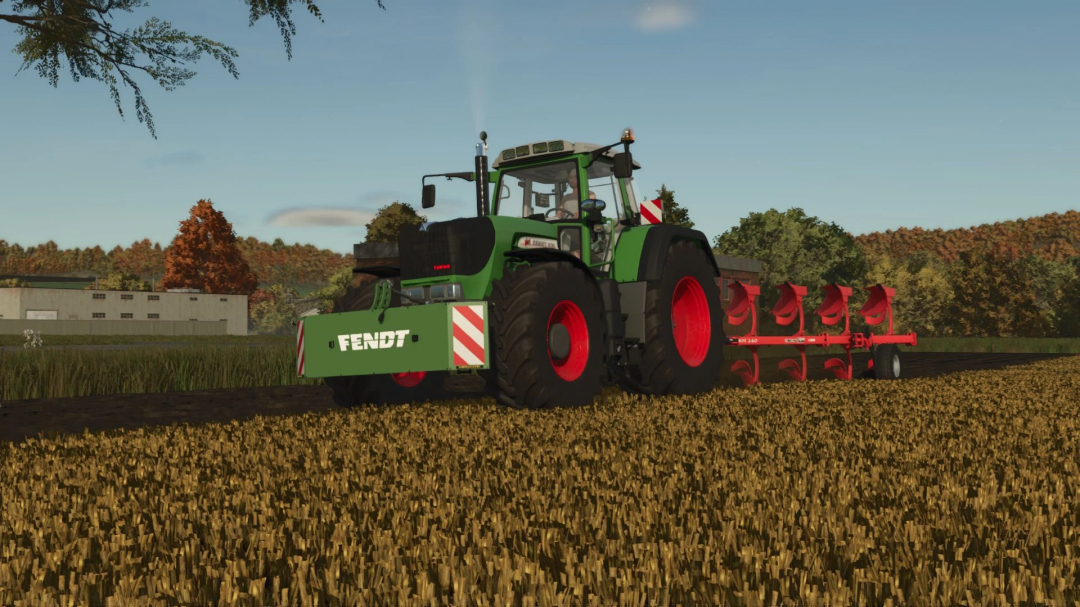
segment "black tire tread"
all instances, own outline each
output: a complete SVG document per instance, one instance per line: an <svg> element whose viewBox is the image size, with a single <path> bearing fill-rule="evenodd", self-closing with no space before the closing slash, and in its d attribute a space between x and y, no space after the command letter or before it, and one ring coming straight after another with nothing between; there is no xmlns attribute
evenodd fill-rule
<svg viewBox="0 0 1080 607"><path fill-rule="evenodd" d="M507 269L502 278L492 282L491 317L492 366L496 387L494 396L501 404L518 409L532 409L549 408L556 404L552 388L541 377L538 365L532 363L537 359L546 360L546 344L536 344L529 330L538 322L547 322L538 317L537 305L540 295L549 284L568 282L580 293L588 293L600 314L587 322L598 322L603 334L602 343L590 345L590 350L601 349L601 364L595 366L597 393L607 371L602 362L602 353L607 337L602 315L603 305L601 294L592 279L568 262L554 262ZM545 353L542 359L539 352Z"/></svg>
<svg viewBox="0 0 1080 607"><path fill-rule="evenodd" d="M702 372L713 377L712 382L706 387L700 377L701 373L693 373L700 378L690 378L686 372L674 343L666 339L672 329L670 315L663 312L667 310L672 294L659 287L663 280L646 288L645 315L645 346L636 375L641 388L648 394L691 394L711 391L719 379L724 335L723 322L724 318L720 303L719 287L711 280L701 284L707 299L716 303L710 310L715 314L712 320L713 332L710 345L710 357L701 364L707 368ZM691 241L677 241L671 245L667 255L664 270L665 274L694 266L711 276L714 270L701 249ZM716 356L712 356L714 348L720 351Z"/></svg>
<svg viewBox="0 0 1080 607"><path fill-rule="evenodd" d="M903 357L897 344L882 344L874 347L871 355L874 365L873 372L875 379L898 379L904 376ZM900 372L899 377L893 377L892 370L892 359L894 353L900 358Z"/></svg>

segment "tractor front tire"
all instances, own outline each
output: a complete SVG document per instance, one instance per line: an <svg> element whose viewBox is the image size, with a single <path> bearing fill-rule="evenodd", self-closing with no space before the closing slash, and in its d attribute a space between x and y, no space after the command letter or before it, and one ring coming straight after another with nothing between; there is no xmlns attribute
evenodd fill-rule
<svg viewBox="0 0 1080 607"><path fill-rule="evenodd" d="M447 372L419 372L386 375L324 377L323 382L333 390L333 402L345 408L352 408L368 404L398 404L448 399L454 396L443 389L443 381ZM346 290L344 294L334 300L332 313L365 310L370 309L373 302L377 280L356 280ZM391 293L390 307L400 306L400 296L396 293ZM391 279L393 290L400 290L399 280L395 278Z"/></svg>
<svg viewBox="0 0 1080 607"><path fill-rule="evenodd" d="M638 389L648 394L700 394L712 391L719 379L725 335L723 326L724 318L715 272L702 249L688 241L678 241L669 248L660 279L647 285L645 300L645 343L637 373Z"/></svg>
<svg viewBox="0 0 1080 607"><path fill-rule="evenodd" d="M543 409L555 407L577 407L590 404L600 392L607 371L603 363L607 337L602 297L594 279L568 262L550 262L505 270L502 278L493 282L491 300L491 323L493 394L500 403L518 409Z"/></svg>

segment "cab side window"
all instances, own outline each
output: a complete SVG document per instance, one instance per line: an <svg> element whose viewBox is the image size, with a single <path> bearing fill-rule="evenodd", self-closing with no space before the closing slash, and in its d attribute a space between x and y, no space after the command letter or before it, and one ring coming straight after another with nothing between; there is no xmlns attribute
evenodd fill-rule
<svg viewBox="0 0 1080 607"><path fill-rule="evenodd" d="M602 172L597 170L598 175L594 176L594 168L608 168L597 163L589 169L590 177L588 186L590 192L589 197L604 201L606 207L602 214L609 217L615 215L620 219L622 214L622 207L618 181L614 178L609 169Z"/></svg>

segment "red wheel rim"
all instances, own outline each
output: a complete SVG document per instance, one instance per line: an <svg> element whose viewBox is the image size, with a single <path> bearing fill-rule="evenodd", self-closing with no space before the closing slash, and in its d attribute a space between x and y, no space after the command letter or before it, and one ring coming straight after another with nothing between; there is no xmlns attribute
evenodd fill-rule
<svg viewBox="0 0 1080 607"><path fill-rule="evenodd" d="M418 372L411 372L395 373L391 374L391 378L399 385L405 387L415 387L422 381L426 374L425 370Z"/></svg>
<svg viewBox="0 0 1080 607"><path fill-rule="evenodd" d="M708 354L711 336L711 321L708 303L704 292L699 282L691 276L684 276L676 285L672 300L672 320L674 340L679 354L683 361L691 367L698 367Z"/></svg>
<svg viewBox="0 0 1080 607"><path fill-rule="evenodd" d="M564 358L554 358L549 343L547 349L550 362L560 378L566 381L573 381L582 375L587 363L589 352L589 341L588 328L583 314L576 304L568 300L563 300L556 305L550 314L547 324L547 331L545 339L549 341L551 328L557 324L561 324L568 330L570 341L569 353Z"/></svg>

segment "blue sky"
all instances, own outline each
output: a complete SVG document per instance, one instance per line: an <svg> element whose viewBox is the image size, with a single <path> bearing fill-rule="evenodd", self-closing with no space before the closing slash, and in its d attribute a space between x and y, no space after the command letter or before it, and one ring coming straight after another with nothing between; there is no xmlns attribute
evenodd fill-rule
<svg viewBox="0 0 1080 607"><path fill-rule="evenodd" d="M215 0L156 1L121 21L135 25L154 15L237 48L239 81L206 57L194 67L198 75L177 91L166 92L145 78L140 79L156 121L157 140L136 120L130 91L122 91L126 118L122 122L103 84L62 75L57 90L31 70L15 75L21 60L12 52L0 52L0 110L7 120L0 134L0 238L26 246L54 239L61 247L124 246L146 237L165 246L198 198L210 198L240 235L312 244L344 253L364 237L363 223L382 205L396 199L419 206L420 178L425 173L470 170L478 130L487 130L493 151L535 140L558 138L608 144L627 126L635 128L639 188L652 195L664 182L711 240L751 212L796 207L857 234L900 227L953 228L1080 208L1080 8L1075 0L1029 2L734 2L715 0L549 0L538 2L483 0L385 0L386 12L370 0L321 0L325 24L298 10L292 62L272 20L248 28L244 3ZM441 220L476 213L470 185L439 181L439 204L428 217ZM10 49L18 42L14 27L0 22L0 48Z"/></svg>

